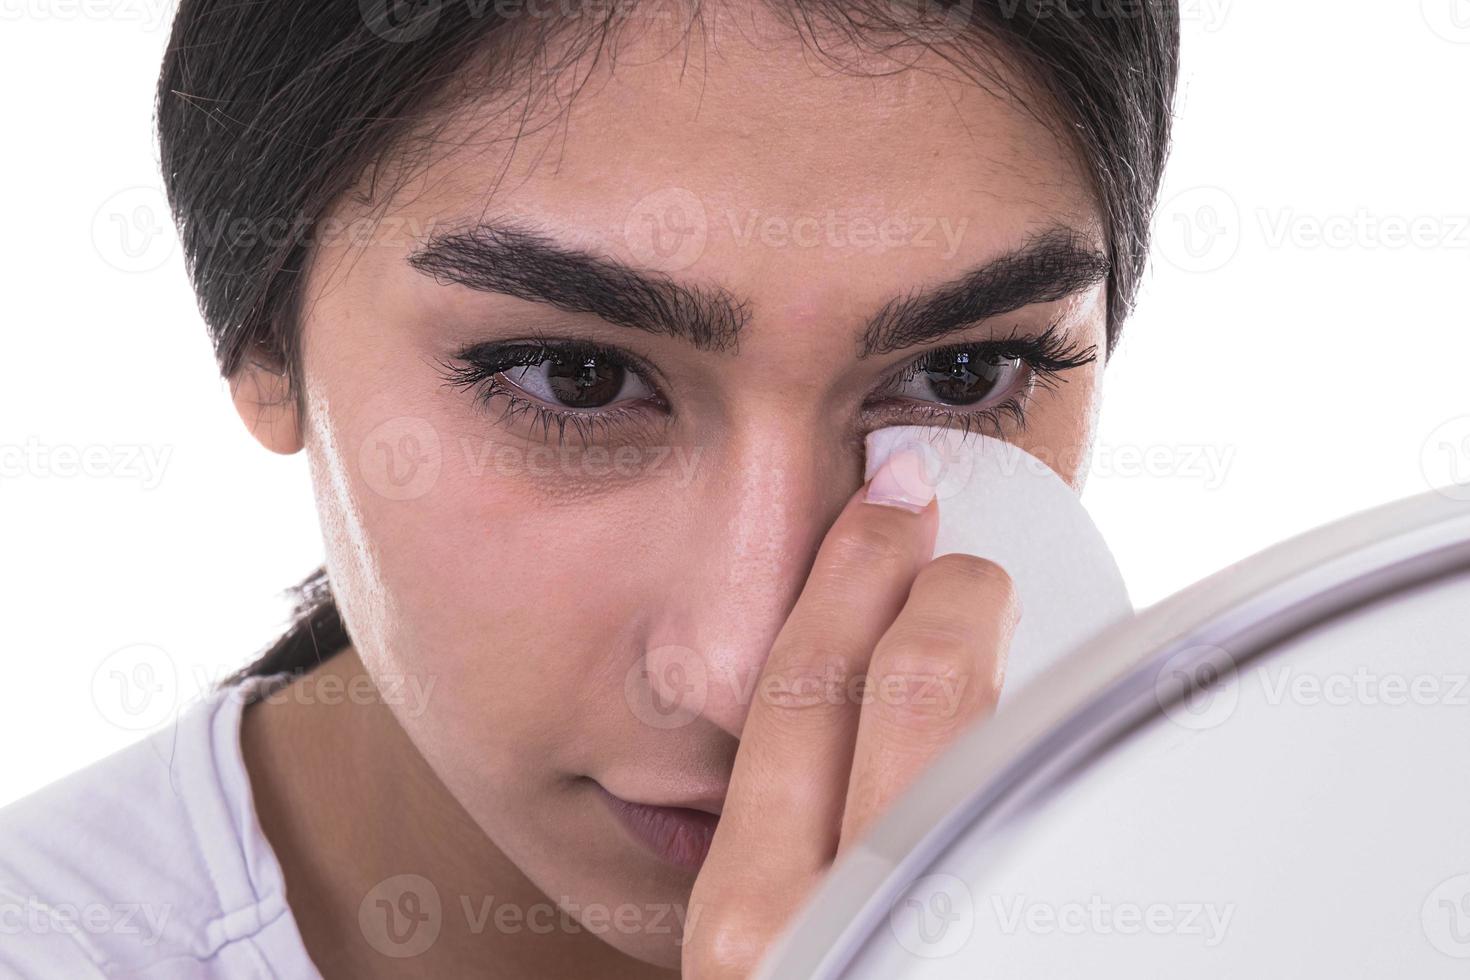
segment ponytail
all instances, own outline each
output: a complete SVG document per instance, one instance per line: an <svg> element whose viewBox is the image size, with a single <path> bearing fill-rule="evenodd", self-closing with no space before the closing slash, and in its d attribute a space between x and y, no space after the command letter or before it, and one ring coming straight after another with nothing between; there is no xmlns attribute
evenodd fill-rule
<svg viewBox="0 0 1470 980"><path fill-rule="evenodd" d="M304 673L348 647L351 642L343 624L333 595L325 566L320 566L300 583L285 590L292 599L291 625L253 661L221 682L220 687L229 686L253 676L262 676L286 671L295 674Z"/></svg>

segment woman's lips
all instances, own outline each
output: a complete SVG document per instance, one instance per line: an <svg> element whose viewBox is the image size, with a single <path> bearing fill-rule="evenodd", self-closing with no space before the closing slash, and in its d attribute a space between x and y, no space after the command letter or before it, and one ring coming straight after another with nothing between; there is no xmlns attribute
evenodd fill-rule
<svg viewBox="0 0 1470 980"><path fill-rule="evenodd" d="M664 861L681 868L697 871L704 862L719 819L717 814L684 807L660 806L631 802L617 796L595 782L599 795L622 825L634 839Z"/></svg>

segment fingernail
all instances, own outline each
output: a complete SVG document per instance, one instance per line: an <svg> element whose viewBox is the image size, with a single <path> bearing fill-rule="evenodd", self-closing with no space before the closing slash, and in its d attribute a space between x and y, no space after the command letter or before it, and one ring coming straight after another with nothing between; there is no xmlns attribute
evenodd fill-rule
<svg viewBox="0 0 1470 980"><path fill-rule="evenodd" d="M902 508L916 513L922 511L935 497L937 460L926 446L911 446L895 452L877 471L869 483L865 498L868 503Z"/></svg>

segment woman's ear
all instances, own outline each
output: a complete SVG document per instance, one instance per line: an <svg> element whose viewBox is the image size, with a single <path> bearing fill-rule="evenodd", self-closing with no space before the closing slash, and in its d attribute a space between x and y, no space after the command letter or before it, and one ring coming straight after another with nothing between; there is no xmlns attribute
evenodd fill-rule
<svg viewBox="0 0 1470 980"><path fill-rule="evenodd" d="M256 440L272 452L289 455L303 449L301 423L295 398L290 388L288 371L277 362L262 358L248 357L230 379L231 396L238 414Z"/></svg>

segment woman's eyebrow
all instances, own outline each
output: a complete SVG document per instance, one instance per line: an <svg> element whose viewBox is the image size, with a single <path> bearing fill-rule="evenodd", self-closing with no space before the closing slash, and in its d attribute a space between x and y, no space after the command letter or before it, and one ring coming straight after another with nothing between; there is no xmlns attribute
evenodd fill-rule
<svg viewBox="0 0 1470 980"><path fill-rule="evenodd" d="M1068 228L1054 228L1029 240L1026 244L943 284L887 302L869 321L859 339L859 358L895 351L941 338L982 321L1036 303L1055 302L1107 279L1111 262L1090 238Z"/></svg>
<svg viewBox="0 0 1470 980"><path fill-rule="evenodd" d="M437 281L544 303L568 312L592 314L614 324L686 340L699 350L737 352L740 332L750 318L750 305L720 286L681 282L661 273L639 270L618 261L565 245L543 235L509 224L485 223L466 230L432 236L408 257L409 264ZM949 282L889 301L868 321L859 338L859 359L919 345L1030 304L1056 301L1106 279L1110 260L1090 239L1068 228L1055 228Z"/></svg>
<svg viewBox="0 0 1470 980"><path fill-rule="evenodd" d="M739 333L749 318L749 307L720 286L682 283L661 273L638 270L615 260L564 245L545 236L511 225L486 223L464 231L433 236L407 258L410 265L440 281L550 305L567 312L593 314L610 323L683 339L701 350L737 351Z"/></svg>

